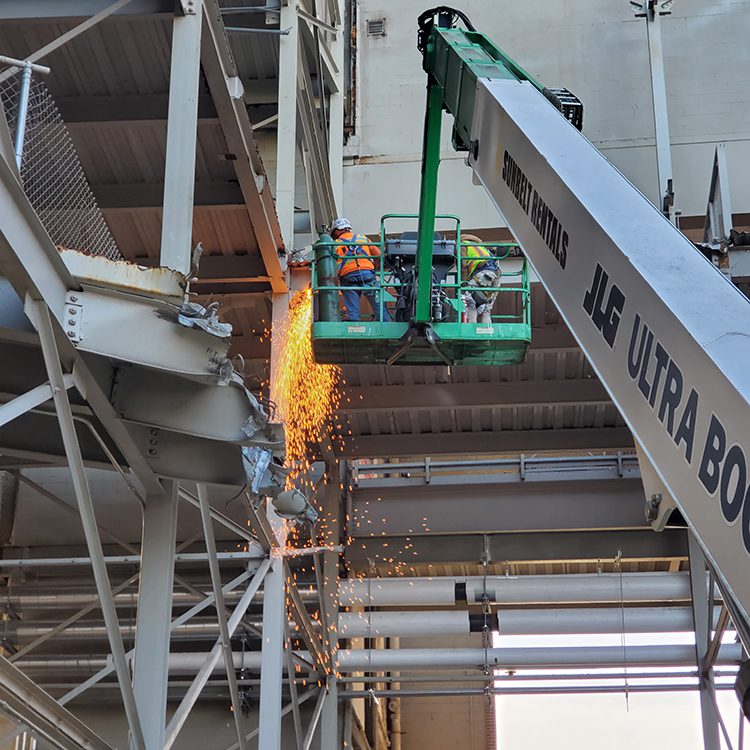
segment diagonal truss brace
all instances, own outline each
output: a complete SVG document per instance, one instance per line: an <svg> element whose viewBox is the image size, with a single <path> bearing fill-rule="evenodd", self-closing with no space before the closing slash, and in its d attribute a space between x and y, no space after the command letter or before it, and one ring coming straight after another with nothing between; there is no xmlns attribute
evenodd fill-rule
<svg viewBox="0 0 750 750"><path fill-rule="evenodd" d="M63 750L112 750L111 746L105 742L90 729L33 682L5 658L0 656L0 699L4 711L32 729L35 734L51 742L54 746Z"/></svg>
<svg viewBox="0 0 750 750"><path fill-rule="evenodd" d="M209 504L208 491L206 485L199 483L197 489L200 506L200 512L207 552L220 636L221 650L223 654L232 704L233 714L240 750L245 750L246 746L243 722L243 716L232 650L231 638L225 613L225 606L223 594L221 588L221 578L217 554L216 544Z"/></svg>
<svg viewBox="0 0 750 750"><path fill-rule="evenodd" d="M4 425L16 418L39 406L49 400L53 397L52 389L49 383L44 383L13 399L1 405L0 406L0 426ZM74 385L73 374L63 374L64 387L68 389Z"/></svg>
<svg viewBox="0 0 750 750"><path fill-rule="evenodd" d="M206 657L198 673L177 709L167 727L166 738L164 750L169 750L173 745L189 714L211 675L222 654L222 646L220 638ZM227 624L228 634L232 635L238 626L270 567L270 560L264 560L256 572L251 582L236 606Z"/></svg>
<svg viewBox="0 0 750 750"><path fill-rule="evenodd" d="M91 495L73 418L49 310L45 302L40 300L30 300L27 305L33 316L33 322L38 331L43 356L48 375L65 451L71 472L74 488L101 606L125 710L135 750L143 750L145 745L114 600L107 572Z"/></svg>

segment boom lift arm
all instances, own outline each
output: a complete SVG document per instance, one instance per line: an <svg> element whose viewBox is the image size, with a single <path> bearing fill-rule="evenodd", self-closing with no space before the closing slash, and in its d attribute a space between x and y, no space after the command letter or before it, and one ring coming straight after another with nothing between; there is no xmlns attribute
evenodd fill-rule
<svg viewBox="0 0 750 750"><path fill-rule="evenodd" d="M460 13L441 6L420 17L419 45L429 79L418 243L419 269L429 268L435 205L440 109L454 116L454 146L468 151L467 163L500 211L545 288L632 431L639 446L694 533L726 593L734 600L735 610L747 623L750 603L750 301L694 249L693 245L573 126L580 125L579 107L567 92L547 92L480 32L453 27ZM428 321L421 287L415 321Z"/></svg>

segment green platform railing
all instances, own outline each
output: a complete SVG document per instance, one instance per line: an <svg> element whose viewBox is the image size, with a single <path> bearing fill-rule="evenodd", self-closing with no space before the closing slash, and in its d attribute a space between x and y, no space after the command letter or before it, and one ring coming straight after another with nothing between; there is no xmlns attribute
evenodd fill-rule
<svg viewBox="0 0 750 750"><path fill-rule="evenodd" d="M510 279L518 284L501 283L498 287L471 287L464 278L464 262L478 260L466 252L467 247L479 245L492 251L492 259L499 263L515 257L513 253L518 250L518 244L509 242L464 242L461 238L460 219L454 215L442 214L435 218L455 222L455 241L461 252L457 254L455 265L445 281L440 283L440 289L446 293L449 303L456 313L456 321L441 321L434 324L462 321L466 310L462 292L479 290L491 294L496 293L502 305L501 295L517 294L521 300L516 314L499 313L491 315L492 321L522 323L530 326L530 294L528 266L524 257L519 255L520 267L514 271L502 270L501 279ZM353 290L359 292L374 292L378 301L378 316L373 315L373 319L382 321L384 308L388 309L392 322L396 322L387 303L393 303L399 295L399 291L404 285L386 267L384 255L388 238L387 223L394 220L418 220L417 214L386 214L381 220L379 239L366 242L326 241L316 243L316 247L330 247L334 253L337 246L356 247L365 244L377 247L382 255L374 258L365 252L345 255L345 262L361 259L371 260L375 267L376 285L365 285L319 284L318 257L312 259L312 287L315 300L321 292L339 292L345 290ZM339 308L339 317L323 322L347 322L341 317ZM316 322L323 320L317 313L314 318ZM316 314L321 305L315 304Z"/></svg>

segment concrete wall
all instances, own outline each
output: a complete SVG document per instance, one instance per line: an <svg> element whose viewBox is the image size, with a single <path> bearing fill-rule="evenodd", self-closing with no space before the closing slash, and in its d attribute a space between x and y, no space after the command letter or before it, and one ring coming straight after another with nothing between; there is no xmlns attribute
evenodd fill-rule
<svg viewBox="0 0 750 750"><path fill-rule="evenodd" d="M492 3L480 0L465 0L460 5L476 25L546 85L569 87L584 103L584 132L607 157L652 200L656 199L655 150L645 20L635 19L626 0L592 4L586 0L526 0L521 3ZM673 14L662 21L677 204L686 216L704 214L715 143L727 142L733 212L750 212L750 183L743 178L750 161L750 54L744 37L750 18L750 4L742 0L676 0ZM356 134L347 149L350 158L344 171L346 215L363 231L376 231L381 213L417 211L425 80L415 42L416 17L426 6L421 0L359 0L358 5L357 108ZM460 214L467 227L494 227L503 225L481 187L472 186L470 171L449 145L450 129L446 115L438 210ZM365 32L366 19L386 18L386 37L368 37Z"/></svg>

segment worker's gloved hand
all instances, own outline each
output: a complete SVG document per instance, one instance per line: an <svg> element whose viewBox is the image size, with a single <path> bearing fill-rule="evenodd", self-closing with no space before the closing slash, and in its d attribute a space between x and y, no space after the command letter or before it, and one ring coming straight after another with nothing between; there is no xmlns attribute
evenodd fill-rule
<svg viewBox="0 0 750 750"><path fill-rule="evenodd" d="M495 286L496 273L490 270L481 270L476 276L476 283L480 286L486 287L490 287Z"/></svg>

